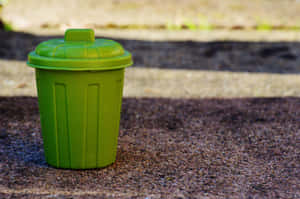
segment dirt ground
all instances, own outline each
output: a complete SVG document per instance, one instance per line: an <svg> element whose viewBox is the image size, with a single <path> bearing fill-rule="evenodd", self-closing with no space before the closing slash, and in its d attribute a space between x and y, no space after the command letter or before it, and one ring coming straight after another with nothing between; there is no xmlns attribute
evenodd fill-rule
<svg viewBox="0 0 300 199"><path fill-rule="evenodd" d="M76 171L57 169L48 166L45 162L43 152L37 102L37 98L27 97L0 97L0 123L1 127L0 142L0 197L7 198L107 198L113 197L120 198L233 198L300 198L299 164L300 160L299 135L300 98L294 98L210 99L188 100L176 100L157 98L125 98L123 103L117 160L114 164L104 169L100 169Z"/></svg>

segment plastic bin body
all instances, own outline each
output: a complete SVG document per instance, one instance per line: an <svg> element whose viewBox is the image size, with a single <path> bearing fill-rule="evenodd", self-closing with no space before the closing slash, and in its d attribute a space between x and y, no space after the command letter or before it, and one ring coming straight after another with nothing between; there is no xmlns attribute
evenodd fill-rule
<svg viewBox="0 0 300 199"><path fill-rule="evenodd" d="M115 161L116 155L119 126L122 96L124 69L107 71L57 71L40 69L36 69L36 79L38 91L38 97L40 114L46 161L51 165L55 167L77 169L97 168L107 166Z"/></svg>

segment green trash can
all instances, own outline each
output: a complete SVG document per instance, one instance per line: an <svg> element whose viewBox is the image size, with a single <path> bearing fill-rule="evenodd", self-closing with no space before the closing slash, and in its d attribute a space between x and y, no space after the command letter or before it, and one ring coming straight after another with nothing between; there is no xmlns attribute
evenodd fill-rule
<svg viewBox="0 0 300 199"><path fill-rule="evenodd" d="M103 39L95 39L93 30L89 29L68 29L65 33L64 39L53 39L40 43L35 50L29 53L27 64L35 69L38 94L38 98L45 155L46 160L48 164L58 168L80 169L97 168L108 166L114 162L116 158L117 144L118 137L122 96L124 73L125 68L132 65L132 61L131 54L123 49L121 45L115 41Z"/></svg>

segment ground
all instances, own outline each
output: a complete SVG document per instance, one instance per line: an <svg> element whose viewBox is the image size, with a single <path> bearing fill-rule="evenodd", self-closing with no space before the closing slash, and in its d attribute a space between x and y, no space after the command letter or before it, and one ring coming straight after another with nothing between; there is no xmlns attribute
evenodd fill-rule
<svg viewBox="0 0 300 199"><path fill-rule="evenodd" d="M253 197L282 198L299 198L299 152L298 139L300 135L299 126L300 98L232 99L193 99L124 98L123 105L117 160L113 165L103 169L76 171L51 168L45 162L43 154L37 99L30 97L1 97L0 102L0 122L1 126L0 147L1 170L0 177L0 196L7 197L38 198L42 197L55 198L106 198L110 197L135 198L199 198L203 197L214 198L249 198Z"/></svg>

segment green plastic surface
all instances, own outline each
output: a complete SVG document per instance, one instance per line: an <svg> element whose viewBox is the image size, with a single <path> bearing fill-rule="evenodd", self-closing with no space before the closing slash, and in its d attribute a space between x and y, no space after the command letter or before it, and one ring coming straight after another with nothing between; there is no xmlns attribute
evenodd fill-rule
<svg viewBox="0 0 300 199"><path fill-rule="evenodd" d="M65 32L65 39L52 39L41 43L36 47L35 51L30 52L28 56L28 65L35 68L39 68L57 70L111 70L124 68L132 65L132 61L131 54L127 51L125 51L121 45L115 41L104 39L95 39L93 29L70 29Z"/></svg>
<svg viewBox="0 0 300 199"><path fill-rule="evenodd" d="M48 164L58 168L79 169L100 168L111 164L116 160L117 143L119 128L122 94L124 75L124 65L121 66L115 65L113 69L107 70L71 70L73 66L70 65L64 70L56 65L45 69L43 65L37 65L36 70L36 79L43 140L46 160ZM65 43L70 42L93 42L94 34L88 30L68 30L65 35ZM114 50L116 46L110 48L114 52L105 51L106 55L117 54ZM88 64L80 66L80 68L98 68ZM74 63L82 61L82 59L77 58L73 58ZM109 62L102 68L110 68ZM93 56L86 53L86 57ZM121 48L117 48L119 53ZM69 53L68 56L73 56ZM46 53L47 51L40 51Z"/></svg>
<svg viewBox="0 0 300 199"><path fill-rule="evenodd" d="M79 72L75 71L60 71L36 69L36 78L38 90L39 110L40 110L42 131L46 160L50 165L60 168L83 169L104 167L114 162L116 157L117 144L122 96L123 80L124 69L107 71L97 71L93 72L83 71Z"/></svg>

